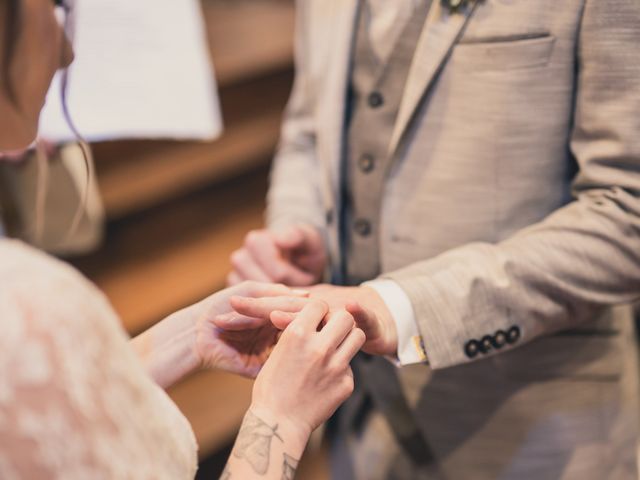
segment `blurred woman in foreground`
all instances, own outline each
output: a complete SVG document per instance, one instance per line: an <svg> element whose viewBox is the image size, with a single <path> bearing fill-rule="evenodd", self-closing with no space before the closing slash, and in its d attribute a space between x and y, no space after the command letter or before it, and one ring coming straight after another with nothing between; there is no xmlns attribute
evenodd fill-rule
<svg viewBox="0 0 640 480"><path fill-rule="evenodd" d="M192 478L196 469L196 445L189 424L162 390L200 368L220 368L247 376L257 376L251 403L223 478L292 478L311 431L327 418L354 388L348 362L365 341L363 331L354 328L353 318L345 311L329 315L327 304L311 301L282 334L270 324L243 331L219 330L212 321L224 316L241 329L254 320L232 312L231 297L305 296L284 286L248 283L221 292L173 314L129 343L112 308L96 288L72 268L17 241L0 240L0 463L0 479L23 478L132 478L175 479ZM9 161L15 151L26 148L35 138L40 111L55 70L72 62L72 50L54 14L57 3L50 0L0 0L0 153L0 160ZM321 321L327 325L318 331Z"/></svg>

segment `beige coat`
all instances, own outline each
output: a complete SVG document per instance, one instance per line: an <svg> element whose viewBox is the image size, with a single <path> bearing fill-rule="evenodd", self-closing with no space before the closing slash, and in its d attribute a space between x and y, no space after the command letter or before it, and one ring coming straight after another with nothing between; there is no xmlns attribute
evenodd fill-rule
<svg viewBox="0 0 640 480"><path fill-rule="evenodd" d="M640 293L640 4L633 0L486 0L463 12L451 14L435 0L418 45L390 148L391 161L381 213L380 261L386 276L398 282L412 301L432 368L412 367L400 372L407 395L417 407L417 419L447 478L635 478L637 359L633 325L625 307L613 314L606 307L631 301ZM341 262L336 227L345 96L357 0L300 0L297 48L297 76L273 172L267 219L272 226L299 222L312 223L325 231L334 269ZM352 447L360 456L355 467L359 479L385 478L399 452L374 418ZM465 347L472 341L515 328L521 332L518 342L468 358Z"/></svg>

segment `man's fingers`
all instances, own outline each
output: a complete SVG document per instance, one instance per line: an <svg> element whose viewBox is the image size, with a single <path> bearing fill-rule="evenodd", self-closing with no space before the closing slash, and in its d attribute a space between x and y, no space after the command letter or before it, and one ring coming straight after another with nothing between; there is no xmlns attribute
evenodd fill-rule
<svg viewBox="0 0 640 480"><path fill-rule="evenodd" d="M248 251L262 271L273 281L286 282L287 267L288 263L284 258L279 248L275 243L274 234L267 230L250 232L247 236L245 242L245 246Z"/></svg>
<svg viewBox="0 0 640 480"><path fill-rule="evenodd" d="M313 285L316 281L316 277L312 274L305 271L289 263L284 263L282 270L282 282L291 285L304 286L308 286Z"/></svg>
<svg viewBox="0 0 640 480"><path fill-rule="evenodd" d="M272 280L260 267L255 261L246 249L239 249L232 254L230 259L233 267L240 277L248 280L252 280L262 282L271 282Z"/></svg>
<svg viewBox="0 0 640 480"><path fill-rule="evenodd" d="M239 284L243 282L244 279L243 279L237 272L233 271L227 275L227 286L231 287Z"/></svg>
<svg viewBox="0 0 640 480"><path fill-rule="evenodd" d="M286 230L294 232L294 236L286 235L282 238L288 239L283 243L276 243L277 234L265 230L259 231L253 231L248 234L245 241L245 249L242 249L250 256L257 267L272 281L281 282L292 285L309 285L313 283L315 279L313 275L308 273L289 262L288 250L298 248L297 241L304 241L304 235L295 233L299 229L295 228Z"/></svg>
<svg viewBox="0 0 640 480"><path fill-rule="evenodd" d="M304 230L296 225L273 233L275 243L278 248L286 250L293 250L303 248L306 241L306 236Z"/></svg>
<svg viewBox="0 0 640 480"><path fill-rule="evenodd" d="M254 298L248 297L234 296L230 298L230 303L233 309L240 314L251 317L264 318L269 318L272 312L277 310L287 312L300 312L311 300L301 297L281 296Z"/></svg>
<svg viewBox="0 0 640 480"><path fill-rule="evenodd" d="M366 341L366 334L359 328L353 328L337 349L333 359L341 364L348 364L352 359L360 350Z"/></svg>
<svg viewBox="0 0 640 480"><path fill-rule="evenodd" d="M326 349L336 349L344 340L354 326L354 320L351 314L350 314L344 310L340 310L330 314L325 326L321 330L320 335L325 343Z"/></svg>
<svg viewBox="0 0 640 480"><path fill-rule="evenodd" d="M346 303L345 308L354 318L357 327L363 330L368 340L372 340L381 336L381 328L377 316L369 310L364 308L358 303L354 301L350 301Z"/></svg>

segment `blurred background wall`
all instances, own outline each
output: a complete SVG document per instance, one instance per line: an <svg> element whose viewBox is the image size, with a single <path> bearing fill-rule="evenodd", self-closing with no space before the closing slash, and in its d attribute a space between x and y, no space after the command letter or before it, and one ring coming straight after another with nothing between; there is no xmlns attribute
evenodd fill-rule
<svg viewBox="0 0 640 480"><path fill-rule="evenodd" d="M96 165L97 179L108 219L105 242L96 252L69 259L106 293L131 335L139 333L170 313L224 287L231 252L240 245L245 232L262 225L269 164L277 142L282 112L292 83L293 0L201 0L222 104L225 131L221 138L209 143L158 141L117 141L92 144ZM190 420L200 445L201 470L198 478L217 478L249 402L251 382L218 372L206 372L194 376L171 390L170 395ZM299 473L299 478L327 478L313 454Z"/></svg>

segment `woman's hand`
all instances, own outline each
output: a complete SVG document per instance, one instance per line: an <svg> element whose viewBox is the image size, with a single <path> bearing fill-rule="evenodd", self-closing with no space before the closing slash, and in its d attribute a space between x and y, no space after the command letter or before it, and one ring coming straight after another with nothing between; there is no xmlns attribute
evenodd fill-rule
<svg viewBox="0 0 640 480"><path fill-rule="evenodd" d="M353 317L344 310L331 313L327 304L321 301L312 301L307 303L284 331L254 385L251 408L247 413L226 471L239 478L255 478L259 475L268 478L293 478L293 474L312 431L329 418L341 403L349 397L354 388L352 371L349 366L350 361L363 345L365 338L363 331L355 327Z"/></svg>
<svg viewBox="0 0 640 480"><path fill-rule="evenodd" d="M268 409L278 418L287 419L301 428L305 433L309 433L330 417L337 408L353 392L353 378L349 363L365 341L364 332L355 327L353 316L343 310L329 314L325 325L319 332L318 329L329 311L328 305L320 301L313 301L305 306L283 333L269 360L255 382L252 401L252 409Z"/></svg>
<svg viewBox="0 0 640 480"><path fill-rule="evenodd" d="M254 319L237 314L232 310L230 299L235 296L258 298L285 295L294 298L304 296L306 292L292 290L282 285L243 282L237 286L220 291L197 303L175 313L166 318L134 339L132 343L149 372L159 385L166 388L185 376L200 368L217 368L245 376L255 377L266 360L277 340L280 331L269 322L258 322ZM216 318L227 319L224 329L217 326L212 321Z"/></svg>

